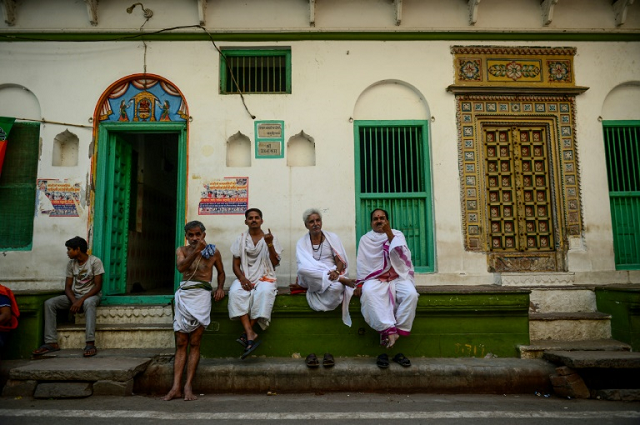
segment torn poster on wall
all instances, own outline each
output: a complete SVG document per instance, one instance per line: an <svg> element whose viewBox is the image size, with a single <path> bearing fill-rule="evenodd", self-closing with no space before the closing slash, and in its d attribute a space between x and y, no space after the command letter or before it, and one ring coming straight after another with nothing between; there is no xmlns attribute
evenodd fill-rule
<svg viewBox="0 0 640 425"><path fill-rule="evenodd" d="M80 183L72 183L66 180L48 179L37 179L38 194L38 209L40 213L52 217L78 217L80 208Z"/></svg>
<svg viewBox="0 0 640 425"><path fill-rule="evenodd" d="M213 180L208 183L203 184L203 188L201 192L201 198L197 214L201 215L243 214L248 208L248 177L226 177L222 179Z"/></svg>

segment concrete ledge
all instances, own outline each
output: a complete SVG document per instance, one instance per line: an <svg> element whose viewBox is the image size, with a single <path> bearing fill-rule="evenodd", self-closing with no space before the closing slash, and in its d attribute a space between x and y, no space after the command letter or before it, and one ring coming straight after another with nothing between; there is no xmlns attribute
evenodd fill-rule
<svg viewBox="0 0 640 425"><path fill-rule="evenodd" d="M551 391L549 375L555 371L554 366L541 360L530 360L495 358L491 359L457 358L412 358L412 367L404 368L392 362L388 369L379 369L375 363L376 359L371 357L349 358L336 358L336 365L332 368L308 369L303 359L281 358L248 358L243 361L236 359L201 359L194 383L194 391L202 393L264 393L268 391L287 393L331 392L344 391L376 392L482 394L523 394L538 391L547 393ZM173 363L152 363L135 381L135 393L160 394L166 393L171 387L173 375Z"/></svg>

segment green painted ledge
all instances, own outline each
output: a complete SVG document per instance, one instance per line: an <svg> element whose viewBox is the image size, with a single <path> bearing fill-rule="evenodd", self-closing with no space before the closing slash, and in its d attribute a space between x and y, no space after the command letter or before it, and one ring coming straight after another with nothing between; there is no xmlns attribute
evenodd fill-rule
<svg viewBox="0 0 640 425"><path fill-rule="evenodd" d="M529 345L529 325L528 320L529 290L488 286L467 287L438 287L420 288L421 293L411 336L400 338L390 353L402 352L409 357L484 357L490 353L500 357L518 357L517 345ZM340 309L330 312L315 312L309 308L304 295L279 294L276 299L272 316L272 322L268 330L259 332L263 343L255 352L256 356L279 357L290 357L298 353L303 357L312 352L320 355L328 351L337 357L376 356L385 350L379 346L379 335L366 324L360 312L359 298L353 297L350 308L353 325L349 328L342 323ZM227 302L226 298L213 306L211 323L203 336L201 354L208 358L241 356L243 349L235 340L243 331L239 321L230 321L228 317Z"/></svg>
<svg viewBox="0 0 640 425"><path fill-rule="evenodd" d="M60 290L52 290L50 291L14 291L14 295L20 311L20 315L17 329L10 332L8 347L7 346L0 356L2 359L26 359L31 358L31 352L41 345L43 341L44 331L44 311L43 306L45 301L51 297L65 294Z"/></svg>
<svg viewBox="0 0 640 425"><path fill-rule="evenodd" d="M611 325L612 337L617 340L624 342L632 346L633 351L640 351L640 285L613 285L596 288L596 301L598 311L611 315Z"/></svg>

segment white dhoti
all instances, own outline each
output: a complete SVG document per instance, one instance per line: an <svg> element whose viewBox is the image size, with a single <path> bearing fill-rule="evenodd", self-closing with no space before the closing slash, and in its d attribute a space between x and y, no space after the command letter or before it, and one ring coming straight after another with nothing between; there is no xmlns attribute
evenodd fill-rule
<svg viewBox="0 0 640 425"><path fill-rule="evenodd" d="M387 283L376 279L367 280L362 287L361 304L361 310L365 320L373 329L381 333L397 333L405 336L410 334L415 316L419 295L412 281L404 280L399 278Z"/></svg>
<svg viewBox="0 0 640 425"><path fill-rule="evenodd" d="M173 325L174 331L190 334L202 325L205 329L210 322L210 318L212 302L210 289L204 289L200 287L208 285L201 282L189 281L183 281L175 294L175 311Z"/></svg>
<svg viewBox="0 0 640 425"><path fill-rule="evenodd" d="M268 246L262 238L255 246L250 235L243 232L237 239L231 247L231 251L235 258L240 258L242 270L245 276L254 286L250 291L245 290L238 279L234 280L229 290L228 309L230 319L236 320L247 314L251 320L256 320L263 330L270 326L271 314L277 293L277 287L275 269L271 262ZM272 243L279 258L282 250L275 235Z"/></svg>
<svg viewBox="0 0 640 425"><path fill-rule="evenodd" d="M386 234L370 231L361 238L359 245L357 265L358 282L363 282L361 300L361 311L367 323L374 329L384 335L394 334L409 335L414 321L419 295L415 287L413 265L411 261L411 253L402 232L392 229L394 237L390 243Z"/></svg>
<svg viewBox="0 0 640 425"><path fill-rule="evenodd" d="M276 282L262 281L257 282L253 289L249 291L245 290L239 280L236 279L232 284L229 290L228 308L230 319L237 320L242 316L248 314L250 319L255 319L263 330L270 326L271 314L277 293L277 287Z"/></svg>

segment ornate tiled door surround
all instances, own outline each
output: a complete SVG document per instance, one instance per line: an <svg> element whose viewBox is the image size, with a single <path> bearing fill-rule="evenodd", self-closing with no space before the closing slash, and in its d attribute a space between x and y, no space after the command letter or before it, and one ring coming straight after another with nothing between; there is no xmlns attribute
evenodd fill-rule
<svg viewBox="0 0 640 425"><path fill-rule="evenodd" d="M582 235L582 226L578 164L575 129L575 96L588 89L574 85L573 62L575 48L548 48L477 46L454 46L455 84L447 87L456 97L462 212L465 249L487 253L489 272L553 272L566 271L567 236Z"/></svg>

